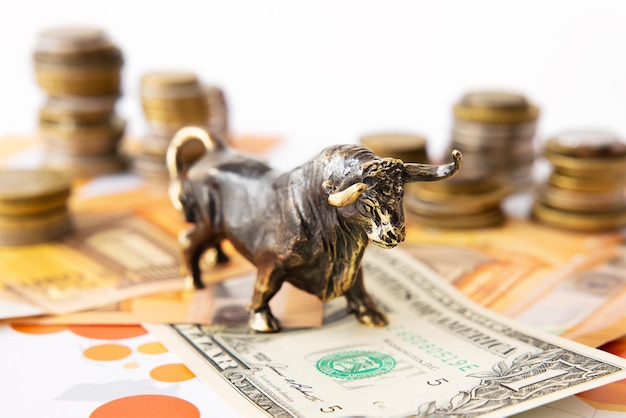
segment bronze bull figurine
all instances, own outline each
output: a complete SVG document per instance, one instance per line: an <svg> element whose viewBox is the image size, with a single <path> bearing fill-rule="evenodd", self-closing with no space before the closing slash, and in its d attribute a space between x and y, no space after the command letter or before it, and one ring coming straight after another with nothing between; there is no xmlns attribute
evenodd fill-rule
<svg viewBox="0 0 626 418"><path fill-rule="evenodd" d="M228 239L241 254L257 267L258 271L251 301L248 308L250 312L249 326L256 331L275 332L280 329L279 321L272 315L268 303L285 281L326 301L342 295L346 297L349 311L353 312L361 323L371 326L385 326L388 322L365 289L361 264L362 257L369 241L384 248L393 248L405 239L405 226L402 202L406 182L441 180L451 176L459 170L463 159L459 151L452 151L453 162L441 165L405 163L398 159L377 157L370 149L356 145L339 145L326 148L314 158L289 172L281 173L261 161L231 149L203 128L183 127L173 138L167 152L167 164L170 175L170 197L174 205L183 211L187 221L195 225L180 234L184 262L197 288L203 287L199 262L205 250L212 248L217 249L218 263L228 260L220 246L222 239ZM193 140L202 142L207 152L187 169L181 155L186 143Z"/></svg>

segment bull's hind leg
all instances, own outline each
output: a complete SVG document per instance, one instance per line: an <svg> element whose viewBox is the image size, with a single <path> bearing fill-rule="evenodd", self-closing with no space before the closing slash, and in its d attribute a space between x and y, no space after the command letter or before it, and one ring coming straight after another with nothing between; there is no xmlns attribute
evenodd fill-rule
<svg viewBox="0 0 626 418"><path fill-rule="evenodd" d="M280 323L278 319L273 316L269 306L269 302L274 295L278 292L283 282L283 276L273 266L270 268L259 266L257 278L255 284L251 301L248 307L250 312L249 325L251 329L261 332L276 332L280 330Z"/></svg>
<svg viewBox="0 0 626 418"><path fill-rule="evenodd" d="M354 313L359 321L365 325L375 327L380 327L388 325L388 321L384 313L380 311L371 297L367 292L364 286L362 269L359 268L356 279L352 287L344 293L348 303L348 310L352 313Z"/></svg>
<svg viewBox="0 0 626 418"><path fill-rule="evenodd" d="M218 262L220 262L220 253L228 259L219 246L219 237L211 233L209 229L202 223L193 226L186 230L182 231L179 235L179 241L182 251L183 263L193 280L194 288L199 289L205 288L202 279L202 273L200 267L200 260L205 251L209 248L216 247L218 254Z"/></svg>

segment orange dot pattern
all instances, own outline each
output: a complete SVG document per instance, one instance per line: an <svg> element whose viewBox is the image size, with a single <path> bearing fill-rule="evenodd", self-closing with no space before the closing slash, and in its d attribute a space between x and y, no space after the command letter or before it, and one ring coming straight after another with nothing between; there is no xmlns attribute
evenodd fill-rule
<svg viewBox="0 0 626 418"><path fill-rule="evenodd" d="M135 337L147 334L147 331L142 327L138 325L69 325L68 328L74 334L88 338L111 340L123 339Z"/></svg>
<svg viewBox="0 0 626 418"><path fill-rule="evenodd" d="M44 325L22 324L12 324L11 327L16 331L21 333L30 334L47 334L60 332L66 330L67 328L66 326L56 325Z"/></svg>
<svg viewBox="0 0 626 418"><path fill-rule="evenodd" d="M162 354L168 351L161 343L157 342L153 342L149 343L146 343L141 345L136 349L140 352L144 354L154 355L158 354Z"/></svg>
<svg viewBox="0 0 626 418"><path fill-rule="evenodd" d="M155 367L151 370L150 375L154 380L173 383L174 382L180 382L188 380L195 378L195 376L184 364L178 363L174 363L170 364L167 364Z"/></svg>
<svg viewBox="0 0 626 418"><path fill-rule="evenodd" d="M113 400L102 405L96 409L90 414L90 418L117 418L122 417L145 418L168 418L172 417L183 418L200 418L200 412L196 406L185 400L176 397L161 395L148 394L125 397Z"/></svg>
<svg viewBox="0 0 626 418"><path fill-rule="evenodd" d="M123 416L131 416L135 418L168 418L174 416L178 418L200 418L200 413L197 407L184 399L170 396L151 394L146 394L115 399L104 404L97 408L91 413L90 418L117 418ZM66 325L11 324L15 331L26 334L42 335L60 332L67 330L78 336L91 339L108 340L121 340L146 335L147 331L139 325ZM122 360L130 356L133 351L128 345L117 343L104 343L92 345L83 351L83 356L90 360L106 362ZM183 363L169 363L152 368L149 373L150 377L157 381L169 383L176 383L190 380L196 377ZM156 355L169 352L161 343L155 341L141 344L136 348L137 352L148 355ZM120 366L128 370L140 368L140 364L135 361L130 361Z"/></svg>
<svg viewBox="0 0 626 418"><path fill-rule="evenodd" d="M123 368L128 369L135 369L139 368L139 364L136 362L130 362L123 365Z"/></svg>
<svg viewBox="0 0 626 418"><path fill-rule="evenodd" d="M132 352L130 348L124 345L118 344L98 344L90 347L83 351L83 355L87 358L92 360L101 361L110 361L119 360L128 357Z"/></svg>

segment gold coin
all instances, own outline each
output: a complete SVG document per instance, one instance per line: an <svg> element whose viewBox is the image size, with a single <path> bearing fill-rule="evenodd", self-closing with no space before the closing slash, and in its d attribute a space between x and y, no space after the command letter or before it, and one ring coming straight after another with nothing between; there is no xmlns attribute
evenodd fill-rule
<svg viewBox="0 0 626 418"><path fill-rule="evenodd" d="M437 215L439 216L425 216L418 213L414 213L410 211L407 214L407 219L423 226L444 229L474 229L492 227L501 225L506 218L503 212L499 207L494 209L474 214L464 214L460 216L455 215L447 216Z"/></svg>
<svg viewBox="0 0 626 418"><path fill-rule="evenodd" d="M538 185L536 197L538 201L556 209L584 213L598 213L610 212L624 208L626 208L626 195L623 188L615 189L604 192L584 192L561 188L548 184Z"/></svg>
<svg viewBox="0 0 626 418"><path fill-rule="evenodd" d="M56 208L50 211L36 213L32 214L8 215L0 216L0 229L7 231L25 232L30 229L37 230L44 228L50 225L54 225L59 223L60 219L67 217L68 213L67 207L65 205L60 208Z"/></svg>
<svg viewBox="0 0 626 418"><path fill-rule="evenodd" d="M427 154L427 141L424 137L417 135L401 133L380 133L362 136L360 139L361 144L370 149L377 155L384 158L385 157L398 158L405 162L414 162L425 163L428 161Z"/></svg>
<svg viewBox="0 0 626 418"><path fill-rule="evenodd" d="M98 77L102 78L104 76L119 75L123 65L122 59L116 61L75 65L40 63L35 63L34 68L36 76L42 79L48 79L52 80L61 79L65 79L69 77L73 77L80 81L85 81L92 80Z"/></svg>
<svg viewBox="0 0 626 418"><path fill-rule="evenodd" d="M70 80L66 80L59 82L51 82L44 80L37 80L39 86L47 93L52 96L74 95L83 96L94 96L118 94L120 91L120 79L118 77L112 79L101 81L103 82L74 83Z"/></svg>
<svg viewBox="0 0 626 418"><path fill-rule="evenodd" d="M442 216L459 216L472 215L488 211L500 206L501 200L483 200L477 199L475 200L467 199L460 203L455 201L445 202L436 202L423 200L416 197L409 193L404 196L403 203L406 209L416 214L433 217Z"/></svg>
<svg viewBox="0 0 626 418"><path fill-rule="evenodd" d="M125 171L127 165L125 158L121 155L114 153L103 155L78 155L65 153L59 150L53 149L47 149L43 160L46 166L69 174L73 177L82 178L88 178Z"/></svg>
<svg viewBox="0 0 626 418"><path fill-rule="evenodd" d="M106 33L102 30L96 27L78 26L65 26L59 27L49 28L39 33L36 40L35 50L39 52L43 52L59 54L73 53L97 49L105 48L110 45L110 41Z"/></svg>
<svg viewBox="0 0 626 418"><path fill-rule="evenodd" d="M579 158L557 153L544 148L544 157L551 162L556 172L574 177L589 178L597 177L598 178L609 178L615 176L623 177L626 173L626 156L614 158Z"/></svg>
<svg viewBox="0 0 626 418"><path fill-rule="evenodd" d="M156 157L162 158L164 160L167 150L170 144L170 138L164 138L149 136L143 139L141 147L141 153Z"/></svg>
<svg viewBox="0 0 626 418"><path fill-rule="evenodd" d="M140 90L142 97L177 97L196 96L203 93L197 76L193 72L177 71L155 71L144 74L141 79Z"/></svg>
<svg viewBox="0 0 626 418"><path fill-rule="evenodd" d="M119 74L113 74L109 75L99 76L88 79L83 79L69 75L56 79L37 76L37 81L40 86L47 91L47 89L55 89L59 90L64 89L68 91L67 96L73 95L77 95L81 96L80 92L85 91L102 91L101 95L111 95L119 93L119 84L120 78ZM79 93L72 93L76 91Z"/></svg>
<svg viewBox="0 0 626 418"><path fill-rule="evenodd" d="M148 153L140 153L132 157L132 170L136 173L143 177L146 177L152 179L158 179L165 180L169 179L169 172L168 172L165 160L165 155L156 155Z"/></svg>
<svg viewBox="0 0 626 418"><path fill-rule="evenodd" d="M73 74L57 74L53 75L47 74L37 73L36 78L39 85L44 88L48 86L55 88L65 87L69 89L84 90L100 90L106 88L113 89L117 89L121 78L119 72L111 72L109 73L72 75ZM117 94L118 90L107 94ZM69 93L66 95L73 95Z"/></svg>
<svg viewBox="0 0 626 418"><path fill-rule="evenodd" d="M459 147L476 150L475 152L479 154L483 149L500 155L500 157L512 159L516 155L522 152L535 151L534 143L534 135L501 137L491 136L484 136L459 134L453 127L451 134L451 147L455 147L457 143Z"/></svg>
<svg viewBox="0 0 626 418"><path fill-rule="evenodd" d="M535 159L534 154L530 154L510 155L506 156L499 154L493 150L489 152L474 152L461 147L456 147L457 144L453 144L456 148L463 153L465 164L465 156L468 155L467 161L467 165L464 164L463 168L469 168L491 172L493 172L496 176L501 171L514 171L532 165Z"/></svg>
<svg viewBox="0 0 626 418"><path fill-rule="evenodd" d="M584 159L590 158L595 159L601 159L626 158L626 143L620 141L612 132L604 131L586 130L565 132L548 139L544 145L545 150L551 153L559 154Z"/></svg>
<svg viewBox="0 0 626 418"><path fill-rule="evenodd" d="M500 202L512 192L512 188L509 183L501 179L493 179L488 181L472 183L464 182L438 189L430 186L434 183L415 183L406 185L406 194L405 201L417 211L419 207L425 211L428 206L429 212L450 213L469 213L499 206Z"/></svg>
<svg viewBox="0 0 626 418"><path fill-rule="evenodd" d="M85 71L116 67L121 67L125 61L121 50L115 47L102 50L82 52L74 54L63 55L40 53L35 52L33 62L35 68L45 72L48 69L54 72L73 71Z"/></svg>
<svg viewBox="0 0 626 418"><path fill-rule="evenodd" d="M65 174L56 170L42 169L34 170L0 170L0 203L12 203L28 201L35 199L41 199L50 198L61 195L65 195L71 190L71 179Z"/></svg>
<svg viewBox="0 0 626 418"><path fill-rule="evenodd" d="M30 245L55 240L63 237L71 232L73 228L73 219L66 210L65 212L53 218L48 218L48 222L43 222L28 226L23 226L19 228L4 228L0 226L0 246Z"/></svg>
<svg viewBox="0 0 626 418"><path fill-rule="evenodd" d="M532 215L534 219L544 224L560 228L576 231L583 231L587 232L615 230L626 226L626 209L612 212L608 212L596 214L567 211L556 209L537 201L533 203L532 211Z"/></svg>
<svg viewBox="0 0 626 418"><path fill-rule="evenodd" d="M460 103L465 106L475 108L487 108L510 109L525 109L529 106L529 102L524 95L515 92L494 90L484 90L482 91L474 91L466 93L461 99Z"/></svg>
<svg viewBox="0 0 626 418"><path fill-rule="evenodd" d="M224 92L220 87L210 85L205 87L205 94L210 108L212 112L217 112L226 115L227 111L227 106L226 97Z"/></svg>
<svg viewBox="0 0 626 418"><path fill-rule="evenodd" d="M424 182L410 183L405 187L409 188L419 196L423 195L423 197L445 195L445 196L458 195L472 195L490 193L495 191L499 192L507 188L508 184L500 177L496 175L482 176L484 175L472 175L461 170L458 174L450 178L435 182Z"/></svg>
<svg viewBox="0 0 626 418"><path fill-rule="evenodd" d="M459 119L477 121L487 123L521 123L537 119L539 115L539 110L536 106L531 106L527 109L522 109L506 110L486 108L470 108L457 104L454 108L454 116Z"/></svg>
<svg viewBox="0 0 626 418"><path fill-rule="evenodd" d="M567 190L585 192L609 192L621 189L622 191L626 184L626 178L615 177L611 178L585 178L572 176L553 171L550 174L547 180L548 184Z"/></svg>
<svg viewBox="0 0 626 418"><path fill-rule="evenodd" d="M199 107L209 108L207 98L203 95L198 95L196 96L192 96L176 98L170 98L142 97L141 100L142 108L149 110L153 109L159 111L159 110L174 111L187 111L195 109Z"/></svg>
<svg viewBox="0 0 626 418"><path fill-rule="evenodd" d="M179 71L157 71L153 72L149 72L143 75L141 79L141 85L148 87L167 88L176 87L181 87L198 86L199 82L198 77L193 72Z"/></svg>
<svg viewBox="0 0 626 418"><path fill-rule="evenodd" d="M36 66L41 65L52 65L68 67L94 67L106 65L113 63L123 63L123 55L120 49L112 45L100 49L85 51L79 51L75 53L62 54L45 52L39 51L35 51L33 55L33 60Z"/></svg>
<svg viewBox="0 0 626 418"><path fill-rule="evenodd" d="M0 216L9 215L9 216L32 215L54 210L66 206L71 193L70 190L49 196L32 198L26 200L0 201Z"/></svg>
<svg viewBox="0 0 626 418"><path fill-rule="evenodd" d="M185 109L181 108L164 109L143 107L143 112L146 119L153 120L180 120L191 119L201 117L204 119L208 119L209 115L209 110L207 106L196 106Z"/></svg>
<svg viewBox="0 0 626 418"><path fill-rule="evenodd" d="M521 123L536 120L539 114L539 109L535 106L529 103L525 97L517 93L502 91L490 91L486 90L467 93L462 98L454 107L454 116L458 119L489 123Z"/></svg>
<svg viewBox="0 0 626 418"><path fill-rule="evenodd" d="M103 123L89 124L63 123L57 123L40 120L39 129L44 135L63 138L75 141L110 141L117 143L125 131L126 121L118 117L113 117Z"/></svg>
<svg viewBox="0 0 626 418"><path fill-rule="evenodd" d="M39 121L58 123L74 123L81 124L102 123L114 116L114 107L118 96L112 96L80 97L49 97L44 105L40 108L39 115Z"/></svg>
<svg viewBox="0 0 626 418"><path fill-rule="evenodd" d="M146 120L163 124L170 126L176 131L186 125L208 125L208 117L200 116L191 117L189 116L182 117L172 116L160 116L150 115L146 116Z"/></svg>
<svg viewBox="0 0 626 418"><path fill-rule="evenodd" d="M534 138L538 126L535 120L522 123L484 123L468 120L455 119L453 127L455 132L464 137L468 137L490 142L494 140L503 140L508 139L514 141L518 141L524 139Z"/></svg>
<svg viewBox="0 0 626 418"><path fill-rule="evenodd" d="M41 64L35 64L35 71L38 78L45 80L64 80L71 78L78 82L87 82L106 77L119 77L122 65L122 62L112 62L106 65L102 64L95 66L71 66L63 65Z"/></svg>
<svg viewBox="0 0 626 418"><path fill-rule="evenodd" d="M73 155L77 157L86 156L108 155L116 152L120 147L121 137L113 138L100 138L96 140L78 140L52 136L43 136L43 144L46 150L51 150Z"/></svg>

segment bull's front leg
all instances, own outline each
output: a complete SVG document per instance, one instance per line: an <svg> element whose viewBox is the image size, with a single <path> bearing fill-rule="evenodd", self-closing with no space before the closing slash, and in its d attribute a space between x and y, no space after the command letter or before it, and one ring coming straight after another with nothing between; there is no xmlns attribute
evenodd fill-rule
<svg viewBox="0 0 626 418"><path fill-rule="evenodd" d="M372 298L367 292L364 285L362 269L359 267L355 281L351 288L346 291L344 295L347 299L349 312L354 313L359 321L360 322L365 325L373 327L382 327L388 325L388 320L385 314L379 310Z"/></svg>
<svg viewBox="0 0 626 418"><path fill-rule="evenodd" d="M273 265L268 267L259 266L257 278L255 284L251 301L248 307L250 312L249 325L251 329L260 332L278 332L280 329L280 323L278 319L274 317L269 306L269 302L274 295L278 292L284 280L283 276Z"/></svg>

